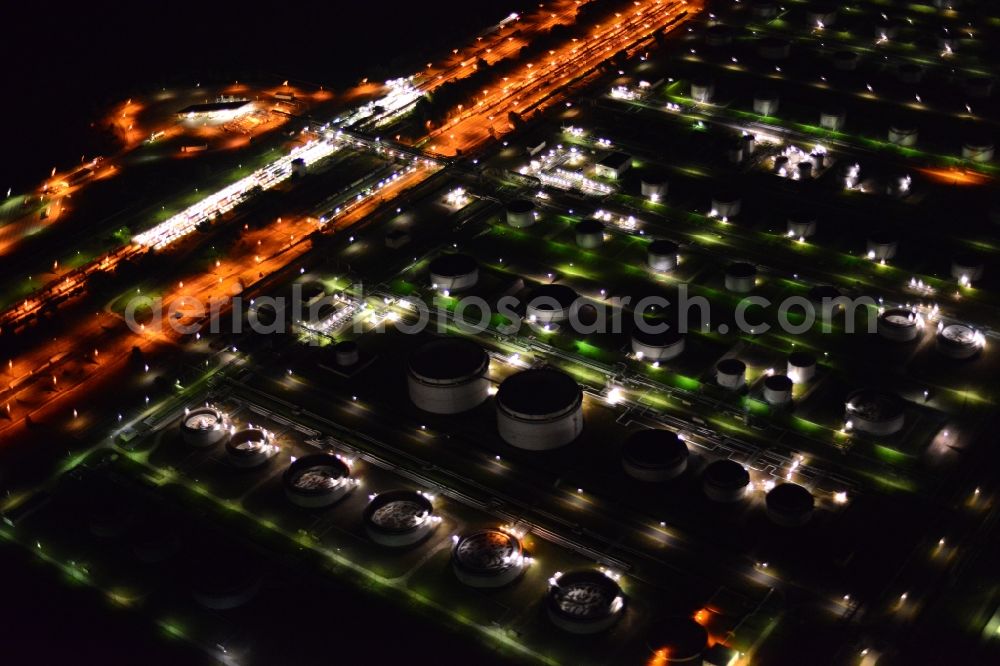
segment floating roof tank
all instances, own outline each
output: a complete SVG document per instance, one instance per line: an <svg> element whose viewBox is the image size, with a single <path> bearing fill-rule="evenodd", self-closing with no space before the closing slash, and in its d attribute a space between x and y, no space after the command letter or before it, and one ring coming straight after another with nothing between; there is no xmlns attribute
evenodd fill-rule
<svg viewBox="0 0 1000 666"><path fill-rule="evenodd" d="M410 398L419 409L436 414L455 414L470 410L483 403L489 395L490 383L486 376L489 368L490 358L486 351L476 343L465 338L441 337L432 339L418 347L410 356L408 363L407 381Z"/></svg>
<svg viewBox="0 0 1000 666"><path fill-rule="evenodd" d="M526 565L521 543L515 536L496 529L489 529L476 532L456 540L451 556L452 568L459 580L466 585L478 588L497 588L510 584L520 576Z"/></svg>
<svg viewBox="0 0 1000 666"><path fill-rule="evenodd" d="M897 433L903 428L905 421L905 408L903 400L895 394L875 389L860 389L850 394L846 402L846 418L852 425L854 429L864 433L876 436L889 436Z"/></svg>
<svg viewBox="0 0 1000 666"><path fill-rule="evenodd" d="M226 445L228 460L235 466L241 468L250 468L259 466L264 464L278 451L278 447L273 444L273 434L262 428L251 425L235 432L231 435Z"/></svg>
<svg viewBox="0 0 1000 666"><path fill-rule="evenodd" d="M625 440L622 450L622 465L627 474L636 479L647 482L664 482L680 476L687 468L689 452L686 444L676 433L661 429L645 429L633 433Z"/></svg>
<svg viewBox="0 0 1000 666"><path fill-rule="evenodd" d="M229 434L229 426L228 417L218 409L210 406L193 410L187 412L181 422L181 437L188 444L195 447L202 448L213 446L227 438Z"/></svg>
<svg viewBox="0 0 1000 666"><path fill-rule="evenodd" d="M518 448L535 451L547 450L566 445L578 437L583 427L582 392L578 384L568 375L552 368L529 369L510 376L502 382L496 396L498 428L501 436L507 443Z"/></svg>
<svg viewBox="0 0 1000 666"><path fill-rule="evenodd" d="M434 514L433 505L430 499L421 492L410 490L393 490L375 495L368 504L363 514L363 518L366 532L372 540L381 545L392 547L404 547L414 545L428 536L440 522L440 518Z"/></svg>
<svg viewBox="0 0 1000 666"><path fill-rule="evenodd" d="M886 310L879 315L877 322L877 332L880 337L895 342L910 342L917 339L922 329L922 321L916 312L905 308L892 308Z"/></svg>
<svg viewBox="0 0 1000 666"><path fill-rule="evenodd" d="M546 600L547 614L554 625L565 631L575 634L593 634L606 630L615 624L625 611L625 599L619 584L602 572L588 569L569 572L553 576L550 580L550 585Z"/></svg>
<svg viewBox="0 0 1000 666"><path fill-rule="evenodd" d="M699 79L691 82L690 87L690 93L691 97L695 102L704 103L710 103L713 98L715 90L715 84L711 80L705 79Z"/></svg>
<svg viewBox="0 0 1000 666"><path fill-rule="evenodd" d="M963 324L941 325L936 338L936 349L950 358L962 360L975 356L985 346L985 339L982 333L978 332L971 327Z"/></svg>
<svg viewBox="0 0 1000 666"><path fill-rule="evenodd" d="M479 270L477 261L469 255L457 253L440 255L430 262L429 269L430 282L433 288L442 291L457 292L471 288L478 282Z"/></svg>
<svg viewBox="0 0 1000 666"><path fill-rule="evenodd" d="M351 477L351 471L347 463L337 456L326 453L319 453L299 458L291 463L284 473L282 479L285 493L291 502L303 508L322 508L332 505L353 491L357 484Z"/></svg>

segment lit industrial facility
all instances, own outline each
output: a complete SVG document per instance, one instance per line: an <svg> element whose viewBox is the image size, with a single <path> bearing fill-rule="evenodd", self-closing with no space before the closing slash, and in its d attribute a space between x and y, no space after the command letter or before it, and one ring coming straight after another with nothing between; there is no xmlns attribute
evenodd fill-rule
<svg viewBox="0 0 1000 666"><path fill-rule="evenodd" d="M235 466L241 468L248 468L257 467L265 463L279 451L278 447L274 443L274 436L270 431L251 425L244 428L234 430L227 441L226 448L228 460Z"/></svg>
<svg viewBox="0 0 1000 666"><path fill-rule="evenodd" d="M195 447L202 448L213 446L225 440L229 435L230 429L228 417L221 411L215 407L208 406L192 410L187 410L181 424L181 437L188 444Z"/></svg>
<svg viewBox="0 0 1000 666"><path fill-rule="evenodd" d="M291 463L283 474L283 484L286 495L291 502L303 508L322 508L332 505L357 488L357 481L351 477L351 470L346 462L338 456L324 453L299 458Z"/></svg>

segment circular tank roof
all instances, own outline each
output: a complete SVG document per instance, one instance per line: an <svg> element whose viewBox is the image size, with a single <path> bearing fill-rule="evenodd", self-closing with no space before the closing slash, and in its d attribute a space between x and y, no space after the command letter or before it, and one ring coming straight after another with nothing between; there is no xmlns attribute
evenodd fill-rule
<svg viewBox="0 0 1000 666"><path fill-rule="evenodd" d="M718 362L716 366L717 371L726 375L740 375L746 372L746 364L741 360L734 358L727 358Z"/></svg>
<svg viewBox="0 0 1000 666"><path fill-rule="evenodd" d="M727 275L738 278L750 278L755 276L757 272L756 267L752 264L744 262L733 262L726 269Z"/></svg>
<svg viewBox="0 0 1000 666"><path fill-rule="evenodd" d="M638 466L655 468L664 467L672 467L687 459L689 452L685 443L676 433L661 429L646 429L630 434L623 444L622 454L625 459Z"/></svg>
<svg viewBox="0 0 1000 666"><path fill-rule="evenodd" d="M632 333L632 338L642 344L652 347L657 347L666 348L679 343L685 338L672 324L651 318L644 318L644 326L634 326ZM658 330L654 331L649 328L654 326L659 327L663 325L670 326L665 330L660 331Z"/></svg>
<svg viewBox="0 0 1000 666"><path fill-rule="evenodd" d="M465 338L441 337L425 342L409 356L409 371L418 378L431 382L452 382L464 380L482 375L489 366L489 356L485 350L476 343Z"/></svg>
<svg viewBox="0 0 1000 666"><path fill-rule="evenodd" d="M792 483L780 483L767 493L766 502L768 508L781 513L794 514L807 513L813 509L815 502L813 496L807 489L800 485Z"/></svg>
<svg viewBox="0 0 1000 666"><path fill-rule="evenodd" d="M350 470L347 464L339 458L330 454L320 453L303 457L290 464L283 476L283 482L286 488L295 493L307 495L322 495L336 488L342 481L350 476Z"/></svg>
<svg viewBox="0 0 1000 666"><path fill-rule="evenodd" d="M437 275L449 277L454 277L467 275L476 271L478 267L476 260L472 257L468 255L459 253L450 253L441 255L432 260L429 265L429 272L433 275Z"/></svg>
<svg viewBox="0 0 1000 666"><path fill-rule="evenodd" d="M468 572L478 574L498 574L519 565L518 561L522 554L521 544L517 538L499 530L484 530L461 538L454 547L453 556L455 564Z"/></svg>
<svg viewBox="0 0 1000 666"><path fill-rule="evenodd" d="M939 336L950 343L960 346L970 346L976 344L976 331L972 328L963 324L952 324L942 328Z"/></svg>
<svg viewBox="0 0 1000 666"><path fill-rule="evenodd" d="M524 199L521 199L512 201L507 204L507 210L516 213L527 213L532 211L535 209L535 205L532 201Z"/></svg>
<svg viewBox="0 0 1000 666"><path fill-rule="evenodd" d="M678 244L672 241L664 239L653 240L648 247L648 253L652 255L675 256L678 252L679 248Z"/></svg>
<svg viewBox="0 0 1000 666"><path fill-rule="evenodd" d="M840 297L842 293L838 288L832 285L816 285L811 287L808 293L810 300L820 302L826 299L835 299Z"/></svg>
<svg viewBox="0 0 1000 666"><path fill-rule="evenodd" d="M547 599L550 610L565 620L586 622L606 618L621 610L621 604L623 600L621 589L617 583L602 572L595 570L581 570L564 573L550 587Z"/></svg>
<svg viewBox="0 0 1000 666"><path fill-rule="evenodd" d="M526 370L508 377L501 383L496 396L498 403L510 411L531 416L545 416L562 412L575 407L582 401L582 390L574 379L561 371L549 368Z"/></svg>
<svg viewBox="0 0 1000 666"><path fill-rule="evenodd" d="M359 350L359 346L357 342L353 340L343 340L335 344L333 348L335 353L354 353Z"/></svg>
<svg viewBox="0 0 1000 666"><path fill-rule="evenodd" d="M703 481L718 488L740 488L748 486L750 481L749 473L742 465L732 460L720 459L713 462L706 466L703 473Z"/></svg>
<svg viewBox="0 0 1000 666"><path fill-rule="evenodd" d="M896 308L887 310L880 315L879 319L889 326L900 328L910 328L916 325L916 313L911 310L903 308Z"/></svg>
<svg viewBox="0 0 1000 666"><path fill-rule="evenodd" d="M846 406L848 412L872 421L886 421L894 419L901 415L906 407L903 400L895 394L875 389L860 389L850 394L847 399Z"/></svg>
<svg viewBox="0 0 1000 666"><path fill-rule="evenodd" d="M404 533L409 532L421 526L433 513L433 506L429 499L418 491L404 490L398 490L381 493L374 497L365 509L363 516L366 523L381 531L389 533Z"/></svg>
<svg viewBox="0 0 1000 666"><path fill-rule="evenodd" d="M558 303L561 308L565 309L570 307L580 296L569 286L562 284L545 284L539 286L532 290L528 302L543 298L547 301L551 299ZM540 310L549 310L553 309L551 302L540 302L536 307Z"/></svg>
<svg viewBox="0 0 1000 666"><path fill-rule="evenodd" d="M765 378L764 383L766 388L773 391L791 391L793 386L792 380L788 377L784 375L773 375Z"/></svg>
<svg viewBox="0 0 1000 666"><path fill-rule="evenodd" d="M182 428L193 431L205 431L214 429L223 422L223 415L219 410L212 408L201 408L192 411L185 415L182 424Z"/></svg>
<svg viewBox="0 0 1000 666"><path fill-rule="evenodd" d="M238 456L247 456L255 454L271 442L271 437L268 432L260 428L251 426L237 431L230 437L226 445L226 449L230 454Z"/></svg>
<svg viewBox="0 0 1000 666"><path fill-rule="evenodd" d="M657 622L650 630L648 644L650 650L657 654L664 650L667 657L667 663L686 662L699 658L708 646L709 636L706 629L692 618L684 617L674 617Z"/></svg>
<svg viewBox="0 0 1000 666"><path fill-rule="evenodd" d="M869 237L869 242L875 245L891 245L897 243L897 238L895 234L889 231L883 231L885 230L872 233Z"/></svg>
<svg viewBox="0 0 1000 666"><path fill-rule="evenodd" d="M575 232L581 234L603 234L605 227L603 223L595 219L585 219L578 223L575 228Z"/></svg>

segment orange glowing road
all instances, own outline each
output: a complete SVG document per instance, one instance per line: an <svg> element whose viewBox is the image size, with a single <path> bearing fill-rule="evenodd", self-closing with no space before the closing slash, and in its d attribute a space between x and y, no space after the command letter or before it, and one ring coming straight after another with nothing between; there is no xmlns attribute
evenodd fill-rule
<svg viewBox="0 0 1000 666"><path fill-rule="evenodd" d="M939 183L960 186L981 186L992 182L992 178L979 172L967 170L962 170L954 168L921 168L919 171L933 180Z"/></svg>
<svg viewBox="0 0 1000 666"><path fill-rule="evenodd" d="M449 156L478 147L492 136L508 131L508 113L526 114L541 109L557 100L560 91L622 50L628 50L666 27L684 12L692 13L700 9L700 4L684 1L647 0L634 3L634 9L624 14L616 14L613 20L597 25L587 39L570 41L558 49L550 50L548 56L540 61L525 63L518 74L508 77L486 90L467 108L457 108L459 114L445 126L430 132L428 147L432 152Z"/></svg>

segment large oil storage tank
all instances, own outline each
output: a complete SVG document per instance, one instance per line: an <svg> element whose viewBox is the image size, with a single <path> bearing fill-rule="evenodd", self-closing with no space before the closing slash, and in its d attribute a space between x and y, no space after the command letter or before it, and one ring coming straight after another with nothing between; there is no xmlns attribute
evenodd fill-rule
<svg viewBox="0 0 1000 666"><path fill-rule="evenodd" d="M787 363L787 375L795 384L803 384L807 383L813 379L816 373L817 367L817 359L815 355L811 353L803 351L795 351L788 356Z"/></svg>
<svg viewBox="0 0 1000 666"><path fill-rule="evenodd" d="M351 476L351 470L347 463L338 456L325 453L319 453L299 458L291 463L284 473L282 480L286 496L292 503L304 508L322 508L332 505L354 490L357 484Z"/></svg>
<svg viewBox="0 0 1000 666"><path fill-rule="evenodd" d="M884 261L892 259L896 256L898 249L898 240L895 234L887 231L878 231L869 236L867 243L867 254L868 258L876 261Z"/></svg>
<svg viewBox="0 0 1000 666"><path fill-rule="evenodd" d="M760 90L755 93L753 103L753 111L759 115L768 116L773 116L779 111L780 99L777 93L772 90Z"/></svg>
<svg viewBox="0 0 1000 666"><path fill-rule="evenodd" d="M714 461L705 467L702 476L702 487L705 494L708 498L716 502L729 503L740 501L745 497L750 483L749 473L743 466L735 461L726 459L720 459Z"/></svg>
<svg viewBox="0 0 1000 666"><path fill-rule="evenodd" d="M850 394L845 405L845 418L855 430L875 436L890 436L901 431L905 423L905 404L903 400L893 393L875 389L860 389Z"/></svg>
<svg viewBox="0 0 1000 666"><path fill-rule="evenodd" d="M421 345L409 356L407 382L410 398L417 407L425 411L437 414L457 414L471 409L483 403L489 395L490 383L487 377L490 361L488 353L476 343L465 338L443 337L433 339Z"/></svg>
<svg viewBox="0 0 1000 666"><path fill-rule="evenodd" d="M642 196L654 202L663 200L668 195L668 180L663 170L647 168L642 170L641 181L641 192Z"/></svg>
<svg viewBox="0 0 1000 666"><path fill-rule="evenodd" d="M952 261L951 268L951 273L953 278L963 285L969 285L982 279L985 273L984 266L984 262L980 256L964 253L955 256Z"/></svg>
<svg viewBox="0 0 1000 666"><path fill-rule="evenodd" d="M687 468L689 452L686 444L676 433L662 429L644 429L633 433L625 440L622 450L622 465L628 475L641 481L650 482L665 482L680 476Z"/></svg>
<svg viewBox="0 0 1000 666"><path fill-rule="evenodd" d="M216 445L228 437L230 429L228 418L221 410L211 406L207 406L199 409L187 411L181 422L181 436L184 442L195 447L204 448Z"/></svg>
<svg viewBox="0 0 1000 666"><path fill-rule="evenodd" d="M532 322L543 324L558 323L567 320L574 307L578 307L579 295L571 287L561 284L544 284L535 288L529 295L526 310L527 319Z"/></svg>
<svg viewBox="0 0 1000 666"><path fill-rule="evenodd" d="M429 278L433 288L442 291L457 292L471 288L478 282L479 270L477 261L469 255L458 253L440 255L430 262L429 269Z"/></svg>
<svg viewBox="0 0 1000 666"><path fill-rule="evenodd" d="M526 559L519 538L498 529L489 529L476 532L460 538L456 537L451 559L452 568L456 576L463 584L478 588L497 588L510 584L522 574L526 565Z"/></svg>
<svg viewBox="0 0 1000 666"><path fill-rule="evenodd" d="M765 401L772 406L781 407L791 405L792 399L793 382L788 376L782 375L771 375L764 379L763 393Z"/></svg>
<svg viewBox="0 0 1000 666"><path fill-rule="evenodd" d="M717 217L723 219L731 219L739 215L742 209L742 197L740 193L730 189L726 189L718 192L712 198L711 203L710 216Z"/></svg>
<svg viewBox="0 0 1000 666"><path fill-rule="evenodd" d="M266 429L251 425L245 428L235 431L230 437L226 445L227 456L231 464L240 468L252 468L262 465L278 452L278 448L274 443L274 435Z"/></svg>
<svg viewBox="0 0 1000 666"><path fill-rule="evenodd" d="M792 483L780 483L768 492L766 499L766 509L769 519L775 524L786 527L796 527L806 524L811 519L814 509L815 502L812 494L807 489L800 485Z"/></svg>
<svg viewBox="0 0 1000 666"><path fill-rule="evenodd" d="M585 219L578 223L575 228L575 239L578 246L585 249L594 249L600 247L604 242L605 227L603 223L595 219Z"/></svg>
<svg viewBox="0 0 1000 666"><path fill-rule="evenodd" d="M654 362L660 362L672 360L682 354L685 348L685 336L672 327L662 330L656 327L667 325L663 322L655 322L651 320L644 320L642 325L636 325L631 334L631 349L638 359Z"/></svg>
<svg viewBox="0 0 1000 666"><path fill-rule="evenodd" d="M922 329L922 320L916 312L905 308L890 308L880 314L877 320L877 332L880 337L895 342L909 342L917 339Z"/></svg>
<svg viewBox="0 0 1000 666"><path fill-rule="evenodd" d="M496 395L498 429L501 436L507 443L518 448L539 451L556 448L572 442L583 431L582 390L574 379L561 371L549 368L540 368L523 371L510 376L502 382Z"/></svg>
<svg viewBox="0 0 1000 666"><path fill-rule="evenodd" d="M816 233L818 226L817 217L813 214L806 212L801 212L788 216L786 226L786 232L789 237L800 239L806 239L812 237Z"/></svg>
<svg viewBox="0 0 1000 666"><path fill-rule="evenodd" d="M531 200L516 200L507 204L506 209L506 216L507 222L511 227L518 228L524 228L532 226L536 221L536 206Z"/></svg>
<svg viewBox="0 0 1000 666"><path fill-rule="evenodd" d="M658 239L649 244L647 255L647 262L650 268L656 271L663 272L668 272L673 270L678 266L679 249L678 245L672 241L662 239Z"/></svg>
<svg viewBox="0 0 1000 666"><path fill-rule="evenodd" d="M748 293L752 291L756 283L757 272L757 268L752 264L744 262L734 262L727 267L725 273L725 286L727 290L736 293Z"/></svg>
<svg viewBox="0 0 1000 666"><path fill-rule="evenodd" d="M370 501L363 514L366 534L373 540L381 545L392 547L404 547L414 545L428 536L440 522L440 517L435 516L432 501L422 492L408 490L396 490L376 494Z"/></svg>
<svg viewBox="0 0 1000 666"><path fill-rule="evenodd" d="M736 391L742 389L746 384L746 373L747 365L742 361L735 358L727 358L719 361L716 366L716 380L719 386L731 390Z"/></svg>
<svg viewBox="0 0 1000 666"><path fill-rule="evenodd" d="M963 324L941 325L936 337L936 349L950 358L962 360L973 357L985 346L985 336L971 327Z"/></svg>
<svg viewBox="0 0 1000 666"><path fill-rule="evenodd" d="M547 614L554 625L565 631L575 634L592 634L607 630L617 622L625 610L625 598L618 583L601 571L586 569L554 575L549 581L550 585L546 600Z"/></svg>
<svg viewBox="0 0 1000 666"><path fill-rule="evenodd" d="M888 141L893 144L904 147L913 147L917 145L919 134L918 129L913 125L907 122L897 122L890 126L888 133Z"/></svg>

